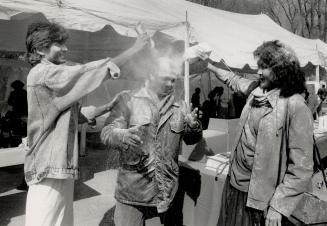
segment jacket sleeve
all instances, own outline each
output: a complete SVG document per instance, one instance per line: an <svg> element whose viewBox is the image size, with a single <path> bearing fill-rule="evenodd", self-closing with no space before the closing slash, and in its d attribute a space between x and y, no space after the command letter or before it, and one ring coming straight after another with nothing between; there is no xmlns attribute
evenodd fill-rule
<svg viewBox="0 0 327 226"><path fill-rule="evenodd" d="M60 112L65 109L75 102L82 98L84 96L90 93L100 86L103 81L108 78L110 66L110 58L100 60L81 65L70 66L64 65L50 65L47 71L44 76L44 82L47 87L53 91L54 99L54 103Z"/></svg>
<svg viewBox="0 0 327 226"><path fill-rule="evenodd" d="M227 77L226 75L226 80L224 81L227 85L230 88L234 91L240 93L241 93L246 96L247 96L259 85L259 81L247 79L233 73L229 73Z"/></svg>
<svg viewBox="0 0 327 226"><path fill-rule="evenodd" d="M106 118L105 124L101 132L101 141L106 145L111 148L117 148L119 149L123 148L121 140L122 140L122 129L128 129L129 113L130 112L128 108L127 103L130 97L128 93L125 93L120 102L114 106L107 119Z"/></svg>
<svg viewBox="0 0 327 226"><path fill-rule="evenodd" d="M288 132L288 155L286 172L282 181L277 187L273 196L270 202L270 206L286 217L290 216L296 207L302 197L303 193L310 190L310 185L313 172L313 121L311 112L307 107L304 102L295 101L290 99L289 102L289 117L288 121L289 125Z"/></svg>
<svg viewBox="0 0 327 226"><path fill-rule="evenodd" d="M202 125L200 121L198 119L197 121L197 126L192 128L186 123L184 123L184 130L183 139L186 145L192 145L198 143L202 138L203 133L202 132ZM182 110L185 116L188 112L187 109L186 104L184 101L182 107L183 108Z"/></svg>

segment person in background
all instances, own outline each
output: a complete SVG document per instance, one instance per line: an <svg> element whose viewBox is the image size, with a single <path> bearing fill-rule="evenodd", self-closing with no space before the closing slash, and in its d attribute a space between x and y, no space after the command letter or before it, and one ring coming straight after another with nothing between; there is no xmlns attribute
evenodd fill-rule
<svg viewBox="0 0 327 226"><path fill-rule="evenodd" d="M195 90L195 91L192 96L191 101L192 105L192 109L198 108L199 110L201 107L200 100L200 96L201 90L198 86Z"/></svg>
<svg viewBox="0 0 327 226"><path fill-rule="evenodd" d="M216 117L219 118L229 118L225 116L228 116L224 114L222 110L223 110L222 107L221 103L222 99L222 96L224 92L224 88L219 86L217 87L215 87L213 91L216 95L215 99L216 103L215 105L216 111Z"/></svg>
<svg viewBox="0 0 327 226"><path fill-rule="evenodd" d="M19 137L18 142L19 144L22 137L26 137L27 131L26 125L27 121L27 93L25 89L23 89L23 88L25 84L19 80L14 80L16 81L12 82L11 86L14 90L10 93L8 100L8 105L12 106L12 110L10 113L10 126L14 136Z"/></svg>
<svg viewBox="0 0 327 226"><path fill-rule="evenodd" d="M321 116L322 116L322 108L323 104L326 99L327 95L327 91L325 87L325 85L321 85L323 86L318 90L317 94L319 98L319 104L317 108L317 113L318 117Z"/></svg>
<svg viewBox="0 0 327 226"><path fill-rule="evenodd" d="M327 91L325 85L323 84L321 88L318 89L317 95L322 95L326 94Z"/></svg>
<svg viewBox="0 0 327 226"><path fill-rule="evenodd" d="M318 115L317 110L320 104L320 99L317 94L313 93L315 92L310 93L306 88L305 93L305 99L308 107L312 113L314 119L317 119L318 117Z"/></svg>
<svg viewBox="0 0 327 226"><path fill-rule="evenodd" d="M8 105L12 107L12 111L10 113L9 126L12 133L12 141L10 141L12 147L17 147L20 142L21 144L21 139L27 135L27 114L28 110L27 103L27 93L24 88L25 84L20 80L16 80L10 84L13 90L10 94L8 100ZM22 181L16 188L19 190L25 190L23 191L29 190L24 177L23 177Z"/></svg>
<svg viewBox="0 0 327 226"><path fill-rule="evenodd" d="M23 89L23 88L25 84L19 80L15 80L11 85L11 86L14 90L10 93L8 100L8 106L9 104L12 108L13 115L18 118L22 117L23 116L27 117L27 93L25 89Z"/></svg>
<svg viewBox="0 0 327 226"><path fill-rule="evenodd" d="M108 58L81 65L70 66L66 65L65 54L68 50L65 44L68 37L66 29L58 24L46 22L40 22L29 25L27 33L26 44L28 59L33 67L30 71L27 78L28 120L28 129L27 140L28 146L25 159L25 178L29 186L29 190L27 196L25 226L52 226L56 225L73 226L73 201L74 179L78 178L79 171L78 164L78 154L77 129L78 123L90 120L80 116L78 101L101 85L106 80L117 77L120 67L137 52L146 46L149 38L145 36L138 38L132 47L114 58Z"/></svg>
<svg viewBox="0 0 327 226"><path fill-rule="evenodd" d="M244 105L245 107L246 102L246 98L243 94L238 92L234 92L233 95L233 103L235 111L235 118L239 118L243 109Z"/></svg>
<svg viewBox="0 0 327 226"><path fill-rule="evenodd" d="M304 192L308 192L313 172L313 123L312 114L306 105L305 100L301 95L305 89L305 79L298 60L294 52L279 41L264 42L253 52L258 66L259 81L251 81L219 68L209 62L208 69L214 72L218 78L234 90L241 92L248 97L247 102L242 112L236 136L236 142L232 149L229 174L226 180L222 197L222 204L217 226L265 226L293 225L287 219L292 213L301 199Z"/></svg>
<svg viewBox="0 0 327 226"><path fill-rule="evenodd" d="M208 96L208 100L204 101L203 105L202 106L202 116L201 120L203 129L204 130L208 129L209 121L210 123L210 118L216 118L216 100L217 96L215 91L213 90L209 92Z"/></svg>
<svg viewBox="0 0 327 226"><path fill-rule="evenodd" d="M178 186L179 169L178 162L178 156L181 150L181 143L183 139L186 144L196 144L202 137L201 123L196 118L196 108L190 113L185 102L176 98L174 94L175 82L182 70L182 64L177 64L166 56L157 60L154 69L146 80L144 86L140 89L127 93L119 104L113 109L106 122L101 134L102 141L111 149L117 149L120 154L120 167L118 172L116 189L115 193L116 205L114 219L116 226L145 226L145 220L159 215L162 224L166 226L177 225L173 210L172 205Z"/></svg>

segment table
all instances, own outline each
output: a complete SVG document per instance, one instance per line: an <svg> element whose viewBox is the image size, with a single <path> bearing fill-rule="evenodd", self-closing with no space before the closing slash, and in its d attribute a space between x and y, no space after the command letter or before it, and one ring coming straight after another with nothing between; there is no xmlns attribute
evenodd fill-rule
<svg viewBox="0 0 327 226"><path fill-rule="evenodd" d="M183 225L192 226L213 226L217 225L219 215L223 189L227 174L226 170L225 172L217 176L215 171L205 169L205 163L190 161L186 160L183 156L179 156L180 168L180 188L178 194L182 202L182 212L178 215L182 215ZM327 205L327 196L326 189L322 189L318 190L316 186L317 182L323 181L320 174L315 174L312 182L313 186L313 190L310 194L320 197L319 203L320 211L325 211L320 214L320 219L325 219L324 214L327 211L323 208ZM305 226L301 221L297 219L302 208L295 210L294 215L292 215L290 219L295 225L300 226L298 225ZM191 188L189 186L193 186L191 189L194 193L188 194L184 191ZM327 225L325 222L318 225ZM190 177L193 182L189 183ZM180 192L181 189L184 192Z"/></svg>
<svg viewBox="0 0 327 226"><path fill-rule="evenodd" d="M228 151L227 133L225 132L220 131L216 130L204 130L203 133L203 139L201 140L197 144L191 145L187 145L183 142L182 150L180 154L181 154L185 157L184 158L189 160L198 161L205 163L206 161L206 156L209 156L214 155L220 153L224 153Z"/></svg>
<svg viewBox="0 0 327 226"><path fill-rule="evenodd" d="M13 148L5 148L1 149L0 147L0 167L4 167L9 166L23 164L25 160L25 151L23 148L15 147Z"/></svg>
<svg viewBox="0 0 327 226"><path fill-rule="evenodd" d="M219 214L221 202L223 188L227 174L225 173L216 176L216 172L205 168L205 163L190 161L186 160L183 156L179 156L181 173L183 174L183 170L189 169L190 178L191 176L194 181L194 186L199 186L192 189L197 190L197 198L193 197L193 200L186 192L184 193L183 214L183 224L189 226L212 226L217 225ZM179 186L187 186L188 184L183 184L183 181ZM198 181L193 178L198 178Z"/></svg>

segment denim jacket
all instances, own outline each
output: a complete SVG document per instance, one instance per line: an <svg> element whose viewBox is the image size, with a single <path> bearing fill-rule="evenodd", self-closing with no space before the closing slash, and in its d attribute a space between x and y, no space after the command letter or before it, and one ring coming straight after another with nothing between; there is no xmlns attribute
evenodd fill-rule
<svg viewBox="0 0 327 226"><path fill-rule="evenodd" d="M186 110L186 106L185 102L175 100L164 105L163 110L159 112L157 105L151 98L144 87L138 91L127 93L121 101L110 114L102 131L101 137L103 142L110 148L118 149L120 154L120 161L121 165L118 173L115 197L119 202L128 204L157 207L158 212L165 212L168 208L174 197L178 187L178 176L179 172L178 161L178 156L181 149L182 139L188 144L193 144L199 141L202 137L202 130L200 122L196 128L190 128L185 121ZM116 132L116 128L129 128L136 125L144 125L143 135L142 133L143 143L139 148L131 148L124 150L121 143L120 134Z"/></svg>
<svg viewBox="0 0 327 226"><path fill-rule="evenodd" d="M313 122L312 115L309 109L306 105L304 98L300 95L296 94L288 98L284 98L280 96L280 92L275 92L267 97L271 107L269 111L262 118L259 125L253 165L249 187L247 201L247 206L260 210L265 210L270 206L288 218L296 207L304 192L309 191L313 172ZM253 98L252 92L256 86L256 82L230 74L226 80L227 85L234 90L249 96L246 104L242 111L234 145L232 150L236 150L237 145L241 136L242 130L248 117L251 102ZM232 155L231 161L235 160Z"/></svg>
<svg viewBox="0 0 327 226"><path fill-rule="evenodd" d="M63 179L72 178L76 179L78 176L78 154L77 131L78 118L79 114L78 101L84 96L96 89L107 78L110 59L106 59L92 62L82 65L69 66L65 65L56 65L46 60L42 60L39 64L32 68L27 77L28 119L28 139L29 149L26 153L25 162L25 177L28 184L33 184L39 182L44 178L50 178Z"/></svg>

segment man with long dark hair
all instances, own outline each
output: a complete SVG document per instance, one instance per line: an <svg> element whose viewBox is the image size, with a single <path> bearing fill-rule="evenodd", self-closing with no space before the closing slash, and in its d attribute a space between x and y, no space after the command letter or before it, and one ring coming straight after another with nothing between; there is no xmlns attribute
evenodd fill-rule
<svg viewBox="0 0 327 226"><path fill-rule="evenodd" d="M138 39L133 47L114 58L109 58L88 63L83 65L69 66L65 65L65 54L67 50L65 43L68 38L68 34L64 27L54 23L42 22L29 25L26 40L26 44L29 62L34 66L29 73L27 79L28 113L28 141L29 149L26 153L25 166L25 177L29 187L26 206L26 219L25 224L29 226L52 226L56 225L67 226L73 226L73 201L74 179L78 179L78 156L77 127L79 116L78 100L93 91L105 81L119 73L119 67L149 42L146 36Z"/></svg>
<svg viewBox="0 0 327 226"><path fill-rule="evenodd" d="M313 172L313 122L312 115L301 95L305 90L305 79L297 58L293 51L278 41L263 42L254 52L254 56L257 61L258 67L259 81L252 81L218 68L209 62L208 68L216 74L218 78L224 82L231 88L248 96L247 102L242 112L231 159L230 169L225 185L222 198L222 204L218 224L220 226L264 226L272 226L289 225L290 223L287 219L292 213L300 200L304 192L308 190Z"/></svg>

